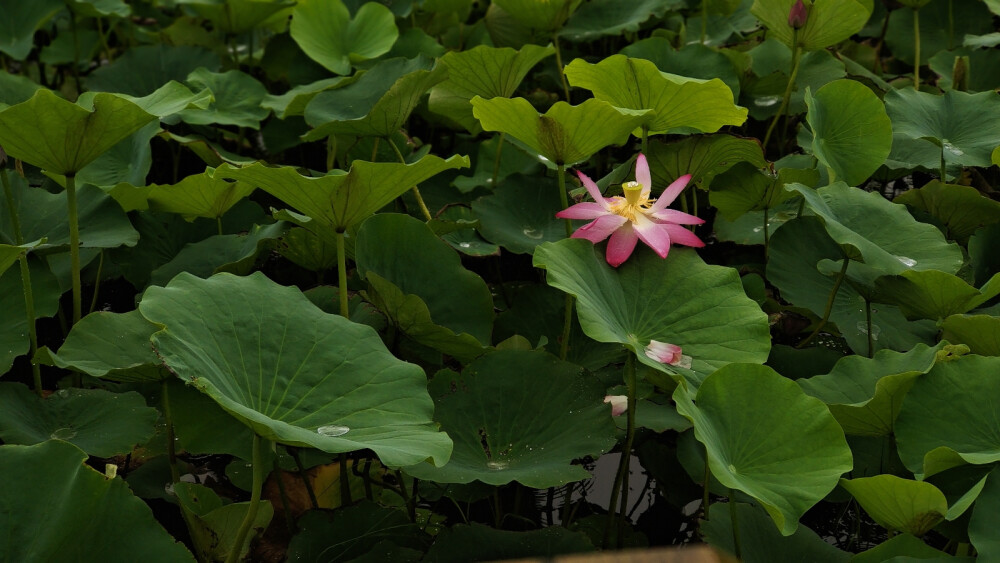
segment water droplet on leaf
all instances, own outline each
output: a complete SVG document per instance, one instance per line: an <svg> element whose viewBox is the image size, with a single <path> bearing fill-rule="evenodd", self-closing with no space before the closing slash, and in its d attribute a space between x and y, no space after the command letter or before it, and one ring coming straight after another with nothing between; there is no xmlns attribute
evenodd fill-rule
<svg viewBox="0 0 1000 563"><path fill-rule="evenodd" d="M321 426L316 429L317 433L325 436L332 437L340 436L346 434L350 430L348 427L339 425L324 425L326 426Z"/></svg>
<svg viewBox="0 0 1000 563"><path fill-rule="evenodd" d="M528 237L533 239L538 240L542 239L544 235L541 230L535 228L530 226L525 226L522 231L524 235Z"/></svg>
<svg viewBox="0 0 1000 563"><path fill-rule="evenodd" d="M71 428L64 427L55 430L50 434L50 438L60 440L67 440L71 439L77 435L76 430Z"/></svg>
<svg viewBox="0 0 1000 563"><path fill-rule="evenodd" d="M903 256L894 256L898 261L904 265L911 268L917 264L916 260Z"/></svg>

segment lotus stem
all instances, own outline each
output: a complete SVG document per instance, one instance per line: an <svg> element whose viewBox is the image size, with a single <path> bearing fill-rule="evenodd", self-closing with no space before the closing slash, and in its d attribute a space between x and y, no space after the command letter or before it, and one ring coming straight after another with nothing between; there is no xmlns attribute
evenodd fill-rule
<svg viewBox="0 0 1000 563"><path fill-rule="evenodd" d="M101 277L103 269L104 257L104 252L102 248L99 253L98 264L92 296L91 302L88 310L88 314L94 312L98 298L101 281Z"/></svg>
<svg viewBox="0 0 1000 563"><path fill-rule="evenodd" d="M557 167L557 176L558 192L562 209L569 208L568 197L566 190L565 169L565 164L559 163ZM567 238L572 236L572 223L570 219L564 219L565 230Z"/></svg>
<svg viewBox="0 0 1000 563"><path fill-rule="evenodd" d="M505 132L501 132L497 138L498 140L492 176L491 177L491 189L495 189L499 173L502 152L504 144L505 136Z"/></svg>
<svg viewBox="0 0 1000 563"><path fill-rule="evenodd" d="M161 384L161 405L165 422L166 432L166 441L168 461L171 475L171 483L179 483L179 471L177 467L175 438L174 427L172 421L172 413L169 400L169 379L164 378Z"/></svg>
<svg viewBox="0 0 1000 563"><path fill-rule="evenodd" d="M255 519L259 507L264 477L262 449L262 438L254 431L252 451L252 486L250 504L244 519L239 528L232 550L228 555L225 563L237 563L240 559L240 552Z"/></svg>
<svg viewBox="0 0 1000 563"><path fill-rule="evenodd" d="M80 254L80 246L77 198L75 178L75 173L66 174L66 190L69 220L72 291L73 314L72 321L73 326L80 320L82 311L82 296Z"/></svg>
<svg viewBox="0 0 1000 563"><path fill-rule="evenodd" d="M649 157L648 152L648 139L649 125L643 125L641 129L642 133L641 142L641 148L642 154L646 155L647 159Z"/></svg>
<svg viewBox="0 0 1000 563"><path fill-rule="evenodd" d="M845 277L850 260L845 257L844 262L832 289L828 299L823 317L813 332L796 346L797 349L801 349L813 339L821 330L825 325L829 318L840 287Z"/></svg>
<svg viewBox="0 0 1000 563"><path fill-rule="evenodd" d="M337 247L338 279L338 291L339 309L340 315L346 319L349 319L349 314L347 284L345 232L339 231L336 234Z"/></svg>
<svg viewBox="0 0 1000 563"><path fill-rule="evenodd" d="M763 211L763 231L765 251L765 264L768 260L769 256L769 242L770 238L769 231L769 208L765 207Z"/></svg>
<svg viewBox="0 0 1000 563"><path fill-rule="evenodd" d="M417 186L413 186L411 190L426 221L431 221L433 218L423 199ZM399 149L391 138L386 138L386 139L397 155L397 156L402 164L406 165L405 159Z"/></svg>
<svg viewBox="0 0 1000 563"><path fill-rule="evenodd" d="M730 488L729 495L729 502L734 548L734 554L737 560L741 560L741 546L740 542L737 509L737 503L735 499L735 490Z"/></svg>
<svg viewBox="0 0 1000 563"><path fill-rule="evenodd" d="M953 4L953 0L948 0L948 35L947 33L948 41L948 50L954 49L954 23Z"/></svg>
<svg viewBox="0 0 1000 563"><path fill-rule="evenodd" d="M703 497L702 516L703 520L708 521L709 519L710 495L710 484L711 474L709 460L709 453L706 445L705 458L703 492Z"/></svg>
<svg viewBox="0 0 1000 563"><path fill-rule="evenodd" d="M557 34L553 34L552 39L555 51L557 67L566 102L570 104L570 93L568 83L564 73L561 52Z"/></svg>
<svg viewBox="0 0 1000 563"><path fill-rule="evenodd" d="M942 183L946 183L946 167L945 152L943 144L940 153L940 170L939 172L940 176L940 180Z"/></svg>
<svg viewBox="0 0 1000 563"><path fill-rule="evenodd" d="M708 0L703 0L701 4L701 24L700 39L700 43L704 45L706 43L707 31L707 18L708 20L707 6Z"/></svg>
<svg viewBox="0 0 1000 563"><path fill-rule="evenodd" d="M311 507L314 509L319 509L318 501L310 481L306 473L306 469L302 461L297 448L293 447L286 447L286 449L291 456L295 461L299 476L302 480L310 501Z"/></svg>
<svg viewBox="0 0 1000 563"><path fill-rule="evenodd" d="M762 145L765 152L768 145L768 143L777 124L786 111L799 69L801 57L802 49L797 43L798 30L793 28L793 50L791 66L791 72L788 83L784 92L781 104L777 112L771 122L766 132Z"/></svg>
<svg viewBox="0 0 1000 563"><path fill-rule="evenodd" d="M563 329L560 342L560 359L565 360L568 355L568 351L572 321L573 296L567 293L565 298L564 317ZM565 183L565 164L559 163L557 167L557 175L558 191L562 208L565 209L569 207ZM572 233L572 224L570 219L564 219L564 223L567 237L571 237Z"/></svg>
<svg viewBox="0 0 1000 563"><path fill-rule="evenodd" d="M866 323L867 344L868 346L867 353L867 357L872 358L874 353L874 339L872 329L872 318L871 301L866 298L865 301Z"/></svg>
<svg viewBox="0 0 1000 563"><path fill-rule="evenodd" d="M286 528L291 535L296 532L294 521L291 514L288 495L281 469L278 456L274 454L272 467L272 471L275 475L284 514Z"/></svg>
<svg viewBox="0 0 1000 563"><path fill-rule="evenodd" d="M346 453L339 453L338 458L340 471L339 472L339 478L341 505L343 507L350 506L353 502L350 487L348 461Z"/></svg>
<svg viewBox="0 0 1000 563"><path fill-rule="evenodd" d="M914 34L914 47L915 51L914 60L914 89L919 91L920 78L919 77L919 72L921 53L920 37L919 18L919 9L914 8L913 12Z"/></svg>
<svg viewBox="0 0 1000 563"><path fill-rule="evenodd" d="M636 379L635 356L631 353L627 355L624 371L624 377L626 384L628 401L627 405L626 439L622 449L620 461L613 486L611 498L609 502L609 517L605 527L602 545L607 548L610 537L611 526L613 522L617 522L617 534L616 543L619 548L623 545L623 533L625 514L625 509L620 510L615 519L615 506L621 498L621 506L627 508L629 463L635 428L636 394Z"/></svg>
<svg viewBox="0 0 1000 563"><path fill-rule="evenodd" d="M24 297L26 317L28 328L30 347L30 354L33 359L37 349L38 342L36 326L36 315L34 307L30 270L26 253L22 253L18 259L22 283L22 289ZM24 244L23 235L21 231L16 205L10 185L7 169L2 167L0 174L16 243L18 245ZM39 365L33 361L31 363L34 389L40 398L43 390Z"/></svg>

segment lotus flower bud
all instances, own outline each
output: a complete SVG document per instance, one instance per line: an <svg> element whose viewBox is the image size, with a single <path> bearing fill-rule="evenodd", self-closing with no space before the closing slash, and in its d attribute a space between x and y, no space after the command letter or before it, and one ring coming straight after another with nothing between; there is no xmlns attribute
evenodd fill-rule
<svg viewBox="0 0 1000 563"><path fill-rule="evenodd" d="M795 4L791 7L788 18L788 25L795 29L800 29L806 25L808 14L808 9L802 0L796 0Z"/></svg>

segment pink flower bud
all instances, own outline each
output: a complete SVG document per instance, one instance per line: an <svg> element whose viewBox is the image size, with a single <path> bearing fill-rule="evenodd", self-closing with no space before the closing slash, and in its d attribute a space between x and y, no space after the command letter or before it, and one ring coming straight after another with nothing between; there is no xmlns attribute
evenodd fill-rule
<svg viewBox="0 0 1000 563"><path fill-rule="evenodd" d="M666 364L690 369L692 357L688 356L682 355L682 349L678 345L651 340L644 350L646 356L655 361Z"/></svg>
<svg viewBox="0 0 1000 563"><path fill-rule="evenodd" d="M604 403L610 403L612 407L612 416L618 416L626 412L628 403L627 396L621 395L607 395L604 399Z"/></svg>
<svg viewBox="0 0 1000 563"><path fill-rule="evenodd" d="M788 25L795 29L800 29L806 25L808 14L808 9L802 0L796 0L795 4L791 7L788 18Z"/></svg>

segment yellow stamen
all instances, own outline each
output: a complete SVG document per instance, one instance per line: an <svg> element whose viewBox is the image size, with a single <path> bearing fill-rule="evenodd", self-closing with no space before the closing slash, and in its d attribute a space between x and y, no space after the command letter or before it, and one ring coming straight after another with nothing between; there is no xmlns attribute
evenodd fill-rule
<svg viewBox="0 0 1000 563"><path fill-rule="evenodd" d="M610 204L610 211L626 218L631 222L635 222L636 214L643 213L650 205L650 200L642 195L643 189L640 183L634 181L625 183L622 185L625 197L615 197Z"/></svg>

